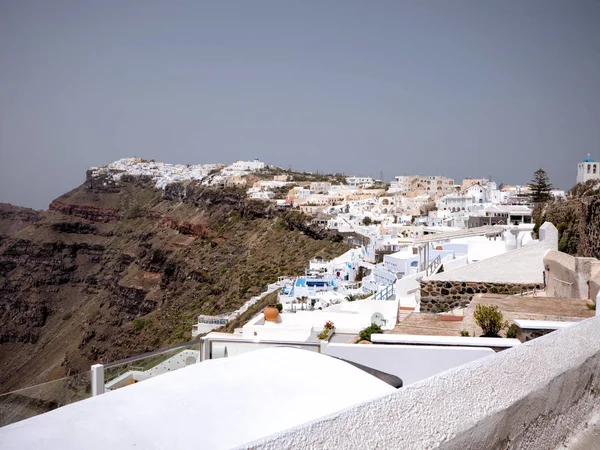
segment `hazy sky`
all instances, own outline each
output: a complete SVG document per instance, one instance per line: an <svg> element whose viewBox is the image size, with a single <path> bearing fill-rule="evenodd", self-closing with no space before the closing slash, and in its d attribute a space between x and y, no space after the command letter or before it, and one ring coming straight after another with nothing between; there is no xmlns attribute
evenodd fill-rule
<svg viewBox="0 0 600 450"><path fill-rule="evenodd" d="M576 165L588 152L600 160L600 0L508 0L330 1L317 0L225 1L0 0L0 201L44 209L52 199L84 182L86 168L132 155L179 163L231 162L258 156L267 163L311 171L329 171L378 176L382 170L387 181L396 175L418 173L447 175L458 179L491 175L496 182L526 184L536 168L544 167L557 187L568 189L575 183Z"/></svg>

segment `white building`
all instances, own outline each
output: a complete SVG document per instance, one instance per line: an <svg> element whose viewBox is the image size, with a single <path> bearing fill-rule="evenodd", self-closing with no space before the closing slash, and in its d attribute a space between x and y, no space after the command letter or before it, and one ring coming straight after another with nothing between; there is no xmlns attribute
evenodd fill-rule
<svg viewBox="0 0 600 450"><path fill-rule="evenodd" d="M596 180L600 179L600 163L596 162L592 159L590 153L584 160L584 161L578 164L577 183L583 183L589 180Z"/></svg>
<svg viewBox="0 0 600 450"><path fill-rule="evenodd" d="M411 191L411 186L412 176L396 176L394 181L391 182L389 191L393 193L398 193L404 195Z"/></svg>
<svg viewBox="0 0 600 450"><path fill-rule="evenodd" d="M436 201L436 206L441 209L453 212L462 211L470 211L476 202L476 201L473 195L465 194L451 194L453 195L448 195Z"/></svg>
<svg viewBox="0 0 600 450"><path fill-rule="evenodd" d="M257 158L253 158L255 159L251 161L237 161L230 167L234 170L247 171L255 171L260 170L265 168L265 163L261 161Z"/></svg>
<svg viewBox="0 0 600 450"><path fill-rule="evenodd" d="M373 185L374 181L372 177L364 177L352 176L346 178L346 184L352 187L358 187L360 186L365 187Z"/></svg>
<svg viewBox="0 0 600 450"><path fill-rule="evenodd" d="M331 187L331 183L327 182L311 182L310 187L310 189L311 193L316 194L324 194L328 193L328 192Z"/></svg>

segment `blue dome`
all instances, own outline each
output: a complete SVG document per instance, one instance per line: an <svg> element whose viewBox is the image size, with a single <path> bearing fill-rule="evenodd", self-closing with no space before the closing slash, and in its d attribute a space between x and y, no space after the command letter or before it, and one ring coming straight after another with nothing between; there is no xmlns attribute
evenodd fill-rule
<svg viewBox="0 0 600 450"><path fill-rule="evenodd" d="M590 157L586 157L583 162L594 162L594 160Z"/></svg>

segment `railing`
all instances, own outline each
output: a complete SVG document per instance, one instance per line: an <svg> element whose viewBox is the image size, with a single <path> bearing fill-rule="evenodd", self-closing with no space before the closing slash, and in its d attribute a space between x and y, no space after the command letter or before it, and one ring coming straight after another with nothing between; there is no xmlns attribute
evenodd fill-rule
<svg viewBox="0 0 600 450"><path fill-rule="evenodd" d="M378 288L378 285L375 283L368 281L364 281L363 280L362 285L364 291L365 289L372 292L377 292Z"/></svg>
<svg viewBox="0 0 600 450"><path fill-rule="evenodd" d="M180 369L189 365L201 362L202 340L198 340L139 355L109 363L102 366L104 383L105 390L112 390L127 386L153 377L159 375Z"/></svg>
<svg viewBox="0 0 600 450"><path fill-rule="evenodd" d="M71 403L91 397L91 372L87 371L79 374L24 388L0 395L0 427L41 414Z"/></svg>
<svg viewBox="0 0 600 450"><path fill-rule="evenodd" d="M442 263L441 262L441 255L438 255L435 259L429 262L426 268L426 276L433 274L438 270Z"/></svg>
<svg viewBox="0 0 600 450"><path fill-rule="evenodd" d="M92 370L72 376L29 387L0 395L0 427L47 412L62 406L124 387L207 360L233 356L264 348L279 346L292 347L321 353L320 343L311 343L287 341L256 341L248 339L238 339L207 336L201 339L127 358L103 365L99 364L92 366Z"/></svg>
<svg viewBox="0 0 600 450"><path fill-rule="evenodd" d="M372 299L375 300L387 300L393 296L395 295L395 289L394 284L391 284L386 286L373 295Z"/></svg>
<svg viewBox="0 0 600 450"><path fill-rule="evenodd" d="M197 320L199 324L210 324L225 325L228 323L229 319L226 317L212 316L200 315Z"/></svg>
<svg viewBox="0 0 600 450"><path fill-rule="evenodd" d="M558 296L565 298L568 298L572 296L572 287L573 283L571 282L567 282L563 280L561 280L553 276L554 277L552 277L554 281L559 283L559 285L555 286L554 289L554 294L555 296L558 292Z"/></svg>

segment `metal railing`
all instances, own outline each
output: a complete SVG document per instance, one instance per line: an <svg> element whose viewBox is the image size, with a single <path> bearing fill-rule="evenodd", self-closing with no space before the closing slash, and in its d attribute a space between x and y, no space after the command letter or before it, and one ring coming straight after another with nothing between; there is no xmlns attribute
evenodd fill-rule
<svg viewBox="0 0 600 450"><path fill-rule="evenodd" d="M373 295L372 299L375 300L387 300L393 296L395 295L395 289L394 284L391 284L386 286Z"/></svg>
<svg viewBox="0 0 600 450"><path fill-rule="evenodd" d="M427 265L426 270L426 276L432 275L432 274L436 273L439 268L442 264L441 259L441 255L438 255L435 259L431 260Z"/></svg>

